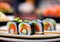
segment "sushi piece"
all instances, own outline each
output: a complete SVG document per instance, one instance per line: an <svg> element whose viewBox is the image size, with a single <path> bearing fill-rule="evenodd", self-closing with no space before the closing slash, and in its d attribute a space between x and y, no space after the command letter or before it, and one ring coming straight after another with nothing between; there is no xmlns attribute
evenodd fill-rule
<svg viewBox="0 0 60 42"><path fill-rule="evenodd" d="M35 31L36 32L44 32L44 27L43 23L39 20L35 20L30 24L33 25L34 25Z"/></svg>
<svg viewBox="0 0 60 42"><path fill-rule="evenodd" d="M1 11L5 13L12 13L13 11L13 10L10 4L5 2L0 2L0 11Z"/></svg>
<svg viewBox="0 0 60 42"><path fill-rule="evenodd" d="M20 22L21 24L22 20L18 17L14 19L14 20L7 23L8 32L12 34L19 34L19 30L18 26Z"/></svg>
<svg viewBox="0 0 60 42"><path fill-rule="evenodd" d="M36 33L34 31L33 33L34 29L30 27L32 26L28 23L25 23L23 22L19 24L19 34L22 35L32 35Z"/></svg>
<svg viewBox="0 0 60 42"><path fill-rule="evenodd" d="M45 19L44 21L43 19L44 29L44 30L53 31L55 30L55 23L54 25L50 19Z"/></svg>
<svg viewBox="0 0 60 42"><path fill-rule="evenodd" d="M18 32L17 31L17 27L15 22L9 22L8 21L7 26L8 30L7 28L8 33L13 34L17 34Z"/></svg>
<svg viewBox="0 0 60 42"><path fill-rule="evenodd" d="M51 21L54 27L53 30L56 30L56 21L53 19L50 18L46 20L48 20Z"/></svg>

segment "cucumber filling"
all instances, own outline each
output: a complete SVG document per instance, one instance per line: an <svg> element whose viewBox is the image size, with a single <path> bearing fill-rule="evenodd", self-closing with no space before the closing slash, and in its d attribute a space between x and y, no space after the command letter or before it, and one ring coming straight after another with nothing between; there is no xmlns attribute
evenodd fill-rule
<svg viewBox="0 0 60 42"><path fill-rule="evenodd" d="M27 35L27 29L23 29L22 31L22 35L23 34Z"/></svg>

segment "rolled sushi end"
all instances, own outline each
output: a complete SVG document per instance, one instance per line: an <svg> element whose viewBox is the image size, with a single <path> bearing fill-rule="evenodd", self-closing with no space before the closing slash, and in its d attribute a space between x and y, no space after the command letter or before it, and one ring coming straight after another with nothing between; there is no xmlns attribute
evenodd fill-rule
<svg viewBox="0 0 60 42"><path fill-rule="evenodd" d="M13 34L17 34L17 28L15 23L13 22L8 22L7 25L7 29L8 27L7 31L8 33Z"/></svg>
<svg viewBox="0 0 60 42"><path fill-rule="evenodd" d="M33 22L32 20L31 26L32 24L34 29L35 27L35 32L42 32L42 25L40 19L39 21L35 20Z"/></svg>
<svg viewBox="0 0 60 42"><path fill-rule="evenodd" d="M44 25L44 29L50 31L52 31L56 30L56 21L55 23L54 19L49 18L42 21L44 22L42 23L46 23ZM47 24L47 25L46 26L46 24ZM46 28L47 28L48 29L46 29Z"/></svg>
<svg viewBox="0 0 60 42"><path fill-rule="evenodd" d="M19 26L19 34L22 35L31 35L31 28L29 24L27 23L20 23Z"/></svg>

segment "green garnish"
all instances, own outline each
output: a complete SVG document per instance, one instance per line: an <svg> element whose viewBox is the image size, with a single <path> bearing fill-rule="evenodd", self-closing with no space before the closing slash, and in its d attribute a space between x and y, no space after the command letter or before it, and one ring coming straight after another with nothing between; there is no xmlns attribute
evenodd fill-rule
<svg viewBox="0 0 60 42"><path fill-rule="evenodd" d="M18 20L18 22L22 22L22 20Z"/></svg>
<svg viewBox="0 0 60 42"><path fill-rule="evenodd" d="M25 25L22 23L20 23L20 26L23 27Z"/></svg>
<svg viewBox="0 0 60 42"><path fill-rule="evenodd" d="M36 25L36 22L31 23L35 25Z"/></svg>
<svg viewBox="0 0 60 42"><path fill-rule="evenodd" d="M18 20L20 20L19 16L18 18L13 19L18 22Z"/></svg>
<svg viewBox="0 0 60 42"><path fill-rule="evenodd" d="M24 20L24 22L31 22L28 20Z"/></svg>
<svg viewBox="0 0 60 42"><path fill-rule="evenodd" d="M49 18L46 18L47 21Z"/></svg>

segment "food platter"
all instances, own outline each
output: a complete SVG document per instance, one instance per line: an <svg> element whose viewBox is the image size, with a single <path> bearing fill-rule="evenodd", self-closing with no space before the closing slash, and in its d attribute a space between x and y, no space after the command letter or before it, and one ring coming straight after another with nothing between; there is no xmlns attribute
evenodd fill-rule
<svg viewBox="0 0 60 42"><path fill-rule="evenodd" d="M56 32L56 33L57 33L59 34L49 34L50 32L45 32L45 34L43 35L40 34L40 35L35 34L37 35L28 35L30 36L26 35L22 36L22 35L10 34L8 34L8 33L4 31L0 31L0 37L12 38L21 39L27 39L31 40L35 39L33 40L38 39L36 40L43 39L49 39L56 38L60 38L60 32ZM55 32L54 30L52 33L55 33Z"/></svg>
<svg viewBox="0 0 60 42"><path fill-rule="evenodd" d="M29 40L27 39L31 40L35 40L46 39L51 39L56 38L60 38L60 30L59 32L60 28L59 26L60 24L57 24L56 28L58 29L55 31L47 31L43 33L45 34L41 35L42 34L37 35L38 32L39 33L38 31L37 33L36 31L36 35L22 35L24 36L15 34L9 34L7 31L7 27L5 26L0 27L0 37L12 38L17 39L25 39Z"/></svg>
<svg viewBox="0 0 60 42"><path fill-rule="evenodd" d="M15 35L7 34L0 34L1 37L13 38L22 39L47 39L56 38L60 38L60 35L59 34L55 34L55 37L53 34L49 35L38 35L26 36Z"/></svg>

